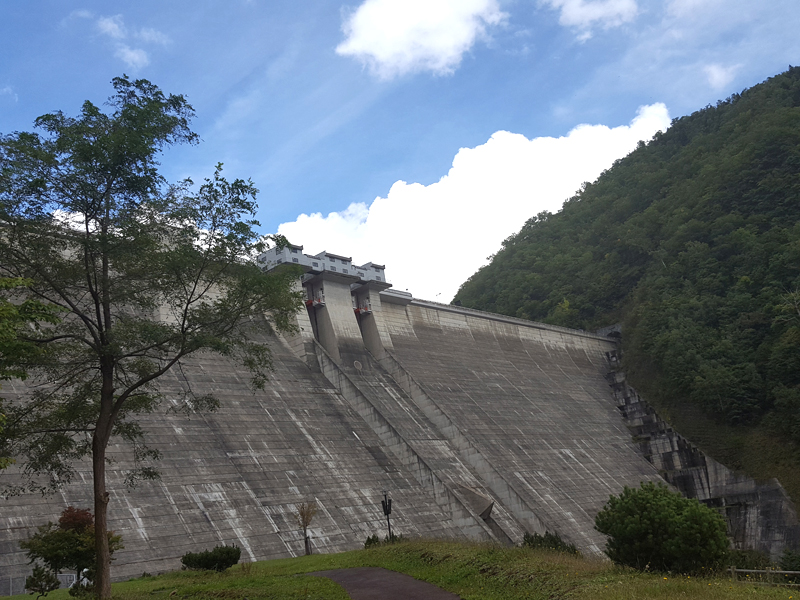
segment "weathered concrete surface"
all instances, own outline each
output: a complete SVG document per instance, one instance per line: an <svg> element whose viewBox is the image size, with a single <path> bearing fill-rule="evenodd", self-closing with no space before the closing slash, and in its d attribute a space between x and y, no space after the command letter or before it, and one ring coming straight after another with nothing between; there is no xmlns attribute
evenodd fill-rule
<svg viewBox="0 0 800 600"><path fill-rule="evenodd" d="M455 526L466 537L505 543L520 542L525 529L514 521L501 506L481 518L481 513L492 501L482 482L460 459L455 450L402 389L373 357L386 355L383 341L391 341L385 328L380 301L376 289L370 294L372 313L355 316L351 301L350 282L345 279L328 276L325 282L326 306L316 308L311 318L319 321L329 315L336 315L335 339L316 345L316 356L323 373L383 442L384 449L411 471L421 486L428 490L444 510L448 511ZM476 498L488 500L481 504Z"/></svg>
<svg viewBox="0 0 800 600"><path fill-rule="evenodd" d="M641 481L658 479L657 471L638 454L620 417L603 376L607 368L604 354L615 346L611 341L589 334L488 315L483 313L416 300L407 306L383 303L382 315L392 339L395 371L403 370L410 381L409 390L446 434L491 489L495 498L531 532L541 528L556 532L586 552L601 553L605 539L593 529L594 517L611 495L619 493L624 486L638 486ZM530 521L539 519L539 528Z"/></svg>
<svg viewBox="0 0 800 600"><path fill-rule="evenodd" d="M392 523L401 534L451 537L463 534L434 498L384 446L379 438L325 378L277 340L272 340L276 370L266 392L252 393L245 370L217 357L202 357L186 363L164 381L174 393L190 385L196 390L214 392L224 400L219 412L190 418L180 414L154 414L144 420L149 442L163 452L161 481L144 483L130 492L123 485L124 472L130 468L130 449L114 446L108 480L111 497L109 508L110 526L123 536L125 549L117 553L112 573L116 580L180 567L179 556L227 542L241 546L243 561L299 555L303 552L303 539L292 519L293 504L314 499L320 507L310 529L315 552L336 552L360 547L368 535L385 533L385 519L380 509L381 490L390 490L394 499ZM55 497L24 496L0 501L0 594L20 593L30 568L17 542L34 532L37 525L56 519L66 505L92 507L89 465L81 465L76 481ZM23 393L25 389L4 384L3 395ZM0 483L13 477L13 470L0 474Z"/></svg>
<svg viewBox="0 0 800 600"><path fill-rule="evenodd" d="M213 392L224 401L218 413L189 417L177 412L144 418L149 443L163 452L162 479L127 491L122 480L130 465L130 449L114 446L109 474L111 527L123 535L126 548L119 552L112 573L118 579L178 567L181 554L232 542L242 547L244 561L302 554L303 540L291 516L296 503L315 499L320 509L310 528L315 552L332 552L360 547L369 534L384 535L385 520L380 507L383 489L392 494L394 531L410 536L461 537L517 544L526 532L556 532L588 553L600 553L605 541L593 528L594 516L612 494L658 476L657 469L638 453L606 380L606 353L614 349L614 342L591 334L410 299L391 298L378 289L353 287L347 278L325 275L314 281L324 288L325 302L298 314L298 335L268 340L274 351L276 371L265 392L250 391L247 371L215 356L194 357L164 379L165 391L174 398L189 387L198 392ZM83 464L75 481L54 498L15 498L0 502L0 594L19 593L30 568L16 544L47 520L55 520L65 505L91 506L89 468ZM372 311L355 313L351 297L369 293ZM4 395L25 394L25 387L5 386ZM14 477L13 470L0 474L0 481Z"/></svg>

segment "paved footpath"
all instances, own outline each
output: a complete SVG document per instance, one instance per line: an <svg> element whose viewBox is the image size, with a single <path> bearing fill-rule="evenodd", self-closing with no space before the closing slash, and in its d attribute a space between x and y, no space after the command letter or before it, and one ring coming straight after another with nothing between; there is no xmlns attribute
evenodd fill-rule
<svg viewBox="0 0 800 600"><path fill-rule="evenodd" d="M426 582L419 581L407 575L381 568L361 567L354 568L331 570L307 573L309 575L329 578L342 586L353 600L461 600L458 596Z"/></svg>

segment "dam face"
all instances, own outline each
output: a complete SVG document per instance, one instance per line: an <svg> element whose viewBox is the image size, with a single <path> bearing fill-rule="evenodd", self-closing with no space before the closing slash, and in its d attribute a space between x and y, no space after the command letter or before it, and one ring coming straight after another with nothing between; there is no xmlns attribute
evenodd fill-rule
<svg viewBox="0 0 800 600"><path fill-rule="evenodd" d="M386 522L380 503L386 490L392 499L392 528L396 534L519 543L525 533L555 532L587 554L600 554L605 539L594 530L594 517L611 495L660 475L637 449L605 377L614 342L602 336L413 299L410 294L390 290L380 265L348 266L346 258L324 253L315 257L302 256L308 272L302 281L308 296L307 309L297 314L298 335L268 339L276 368L264 391L252 392L247 370L213 354L195 355L163 377L162 388L169 399L186 390L215 394L223 403L215 413L186 415L177 410L150 414L142 419L149 445L162 451L161 479L126 489L123 476L131 467L131 448L113 445L108 473L110 527L123 536L125 548L116 553L111 576L122 579L179 568L181 555L226 543L240 546L243 562L302 555L305 543L293 517L296 503L314 501L319 509L309 529L314 552L335 552L359 548L370 535L386 536ZM17 544L49 520L55 522L65 506L91 507L91 468L82 462L76 478L53 497L19 496L0 501L0 594L21 593L31 568ZM3 396L26 395L25 385L4 385ZM18 478L13 468L0 475L0 482ZM281 254L290 263L295 246Z"/></svg>

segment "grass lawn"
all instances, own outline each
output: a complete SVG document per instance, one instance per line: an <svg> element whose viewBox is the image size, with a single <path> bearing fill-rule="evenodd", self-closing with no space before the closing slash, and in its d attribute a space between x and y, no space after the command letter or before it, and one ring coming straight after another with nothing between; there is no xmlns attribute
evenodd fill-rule
<svg viewBox="0 0 800 600"><path fill-rule="evenodd" d="M679 599L800 599L800 588L758 586L750 583L731 582L726 575L703 577L641 573L616 567L608 563L549 551L441 541L411 541L344 553L240 564L223 573L182 571L113 584L113 596L121 600L182 600L186 599L245 600L347 600L348 596L339 586L330 580L302 575L312 571L362 566L382 567L407 574L458 594L464 600L494 600L588 598L600 600ZM71 600L65 589L49 594L47 600ZM16 600L31 597L17 596Z"/></svg>

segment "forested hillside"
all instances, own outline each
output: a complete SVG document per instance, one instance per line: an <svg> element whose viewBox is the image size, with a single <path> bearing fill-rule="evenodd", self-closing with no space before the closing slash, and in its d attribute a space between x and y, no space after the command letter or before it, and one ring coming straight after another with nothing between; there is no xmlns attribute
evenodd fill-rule
<svg viewBox="0 0 800 600"><path fill-rule="evenodd" d="M694 114L674 120L670 128L613 165L595 183L587 184L557 214L541 213L525 223L519 233L507 239L492 261L465 282L455 298L465 306L578 328L591 329L621 321L625 364L633 383L676 414L693 414L692 423L716 423L729 437L715 442L731 466L752 465L742 453L754 451L741 437L744 426L786 449L800 444L800 68L792 67L786 72ZM792 493L797 500L800 483Z"/></svg>

